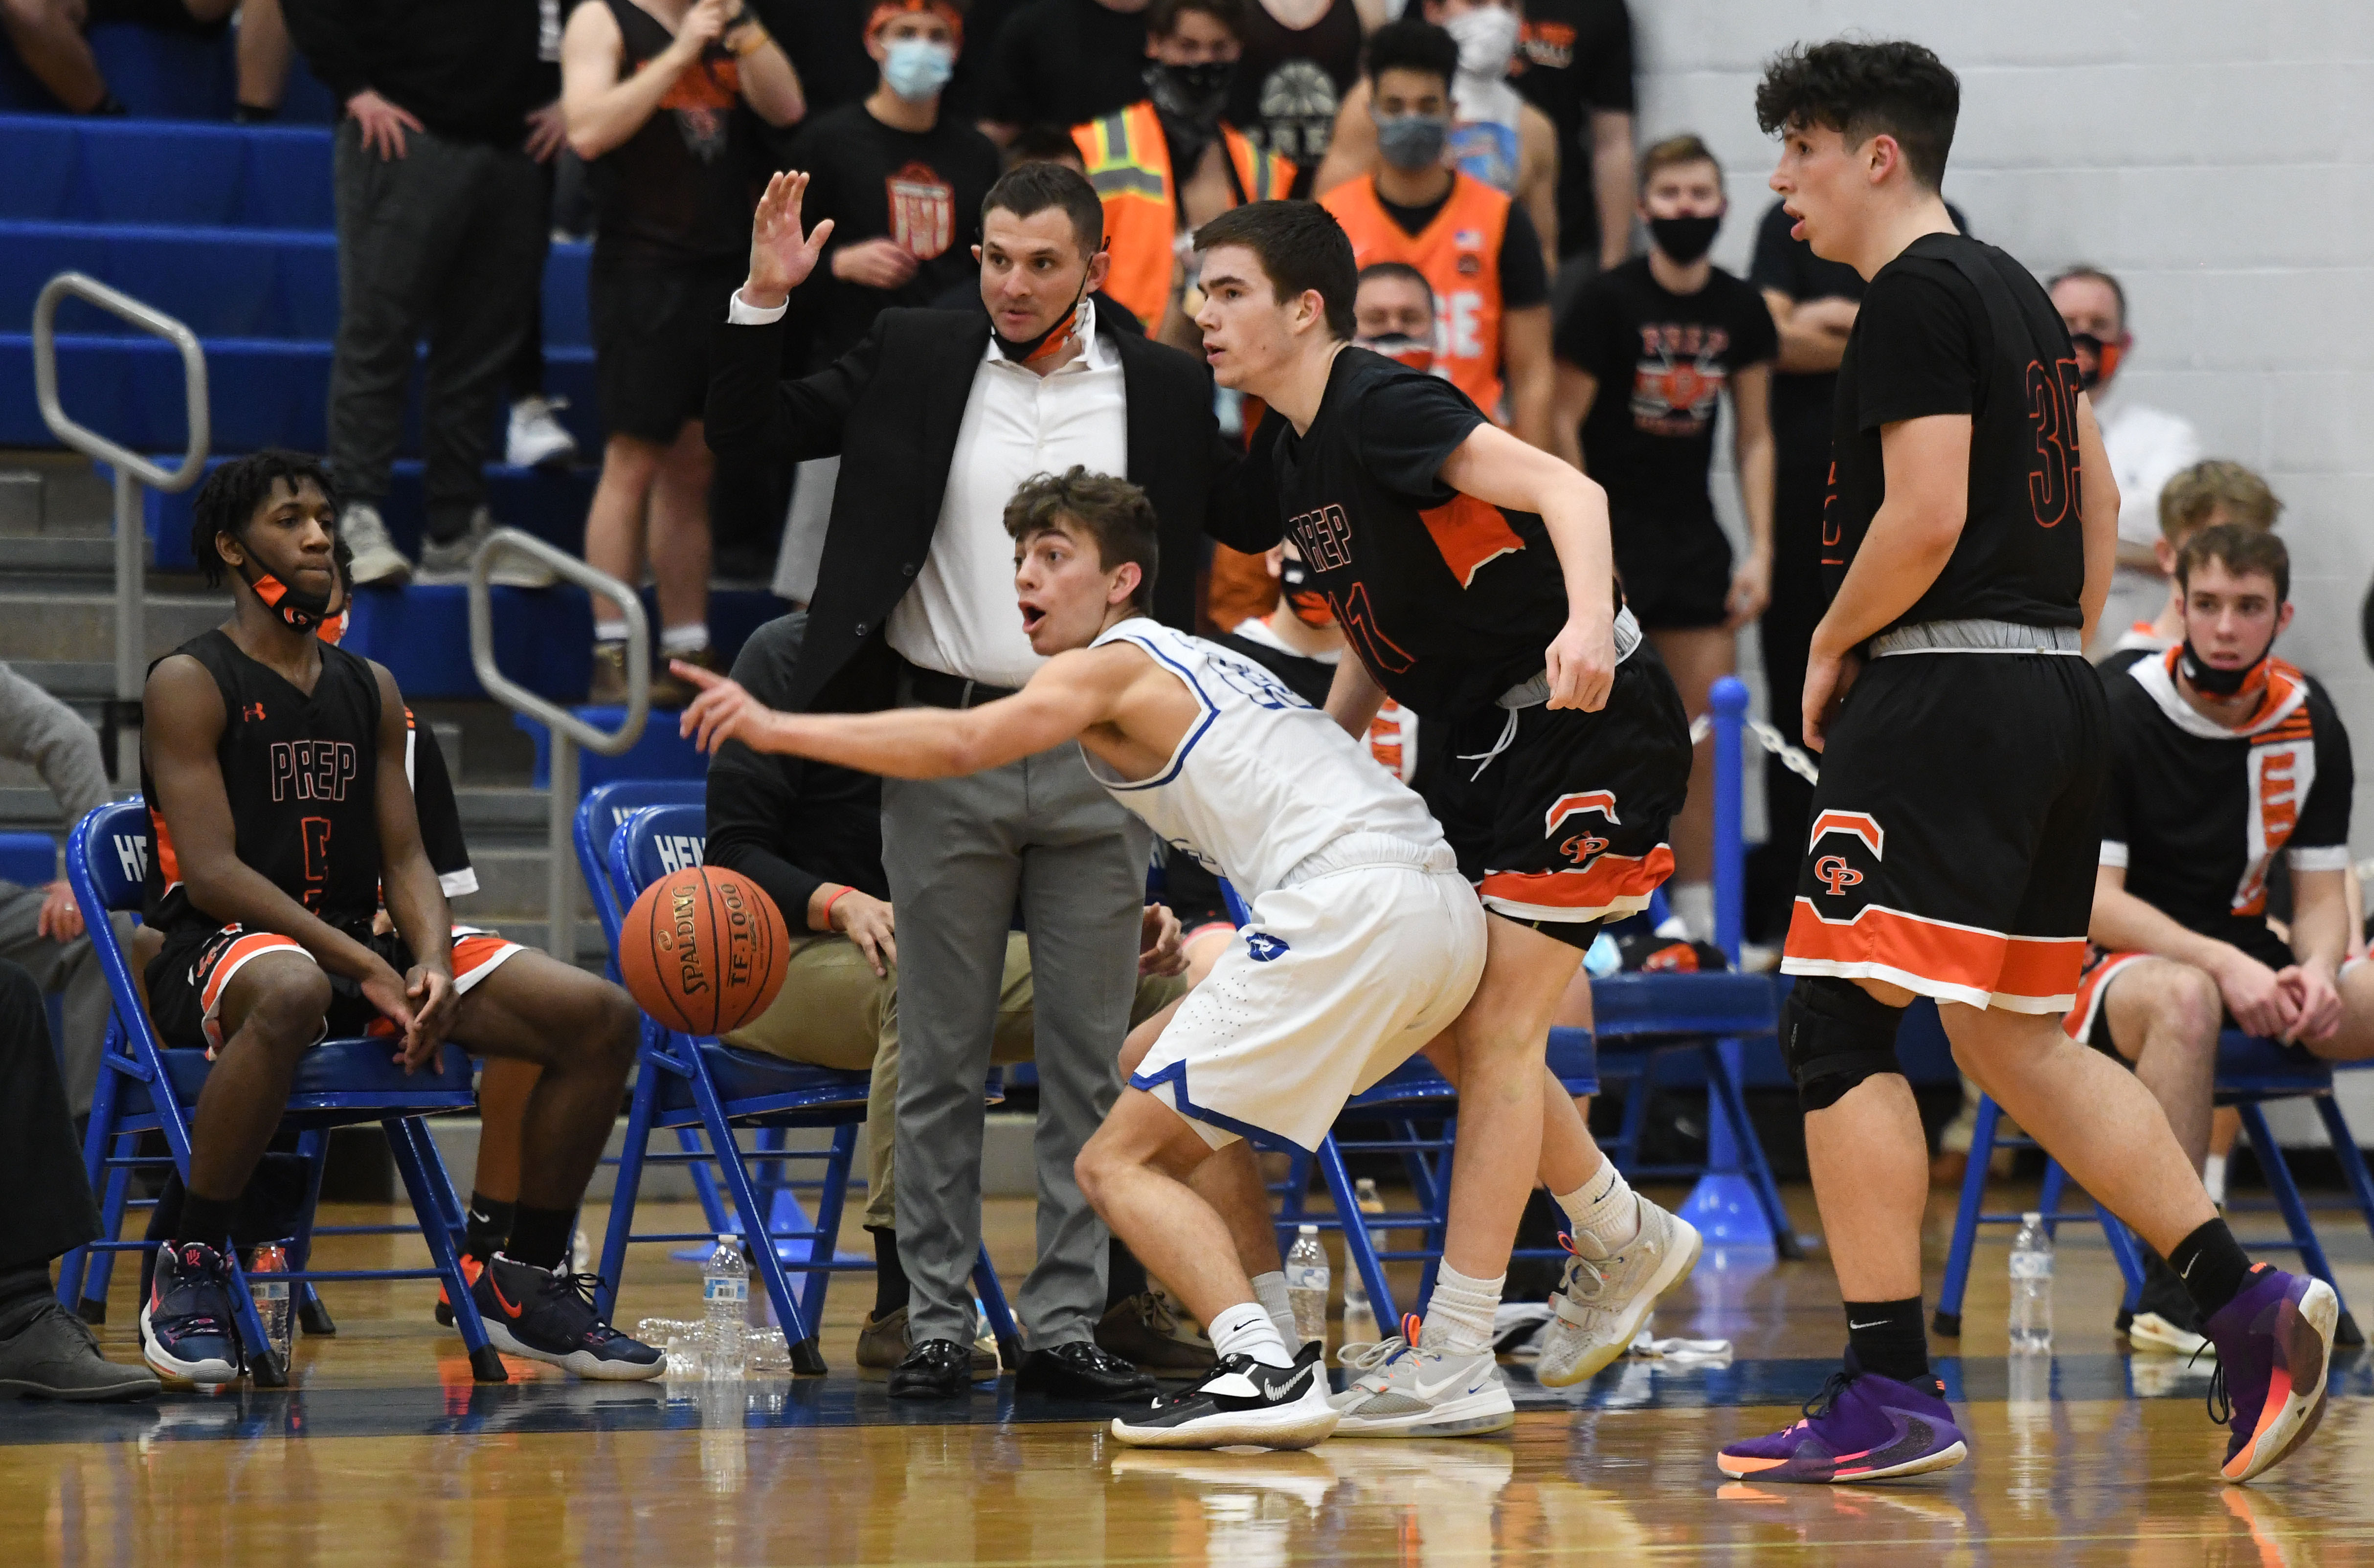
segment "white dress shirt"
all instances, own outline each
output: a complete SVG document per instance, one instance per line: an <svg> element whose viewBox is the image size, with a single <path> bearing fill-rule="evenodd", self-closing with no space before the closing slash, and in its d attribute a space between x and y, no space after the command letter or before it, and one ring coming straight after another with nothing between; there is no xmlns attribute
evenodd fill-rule
<svg viewBox="0 0 2374 1568"><path fill-rule="evenodd" d="M1005 357L993 335L975 373L960 424L931 546L915 581L891 612L885 632L893 650L920 667L997 686L1018 687L1044 662L1025 637L1014 586L1014 545L1002 522L1006 502L1024 481L1040 473L1061 474L1074 465L1126 478L1127 425L1123 372L1110 333L1097 330L1094 302L1083 302L1090 331L1087 347L1070 365L1043 377ZM767 311L745 304L735 291L728 320L737 324L762 324L781 319L784 307Z"/></svg>
<svg viewBox="0 0 2374 1568"><path fill-rule="evenodd" d="M2201 460L2200 441L2194 427L2181 416L2134 402L2114 380L2109 387L2098 387L2091 397L2108 458L2121 496L2119 535L2122 542L2147 547L2162 536L2158 510L2159 496L2167 482L2178 473Z"/></svg>

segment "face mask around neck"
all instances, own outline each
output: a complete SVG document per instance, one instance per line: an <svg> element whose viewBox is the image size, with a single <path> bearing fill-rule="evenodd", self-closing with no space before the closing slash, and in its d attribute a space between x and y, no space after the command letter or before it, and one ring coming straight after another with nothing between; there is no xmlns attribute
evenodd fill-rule
<svg viewBox="0 0 2374 1568"><path fill-rule="evenodd" d="M2213 666L2201 658L2189 636L2182 645L2178 666L2186 682L2203 696L2222 699L2230 698L2263 688L2266 684L2266 665L2272 650L2272 640L2257 658L2245 666L2228 669Z"/></svg>

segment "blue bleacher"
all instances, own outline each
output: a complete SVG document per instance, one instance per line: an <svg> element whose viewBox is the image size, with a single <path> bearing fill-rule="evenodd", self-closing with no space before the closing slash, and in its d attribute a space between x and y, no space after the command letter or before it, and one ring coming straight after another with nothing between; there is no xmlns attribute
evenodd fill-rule
<svg viewBox="0 0 2374 1568"><path fill-rule="evenodd" d="M126 23L103 23L88 28L86 36L111 90L135 116L178 121L229 122L236 102L235 40L228 28L210 37ZM337 117L337 104L299 55L294 62L279 113L283 123L329 124ZM0 111L54 112L61 107L7 50L0 49Z"/></svg>

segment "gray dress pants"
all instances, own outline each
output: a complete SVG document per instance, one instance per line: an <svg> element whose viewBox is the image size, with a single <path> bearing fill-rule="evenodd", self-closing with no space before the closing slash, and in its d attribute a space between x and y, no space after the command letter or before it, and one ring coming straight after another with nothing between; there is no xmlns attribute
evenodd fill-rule
<svg viewBox="0 0 2374 1568"><path fill-rule="evenodd" d="M64 1087L71 1114L79 1117L89 1113L112 1002L95 951L88 935L64 944L38 934L38 920L46 889L0 881L0 956L24 967L41 994L64 992L64 1036L55 1043L63 1062ZM128 942L130 929L128 916L114 915L119 939Z"/></svg>
<svg viewBox="0 0 2374 1568"><path fill-rule="evenodd" d="M1007 938L1018 895L1028 935L1036 991L1038 1258L1015 1303L1019 1324L1033 1349L1087 1340L1105 1305L1108 1233L1077 1188L1073 1162L1119 1094L1116 1055L1129 1026L1151 835L1091 779L1075 743L968 778L882 783L883 858L898 918L901 1076L896 1113L897 1229L901 1262L911 1282L911 1340L971 1340L974 1318L966 1283L980 1243L983 1089L997 1017Z"/></svg>

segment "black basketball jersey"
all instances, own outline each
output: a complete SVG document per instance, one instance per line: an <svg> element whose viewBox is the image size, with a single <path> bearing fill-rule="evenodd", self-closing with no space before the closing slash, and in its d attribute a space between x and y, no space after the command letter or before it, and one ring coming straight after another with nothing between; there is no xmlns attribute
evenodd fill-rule
<svg viewBox="0 0 2374 1568"><path fill-rule="evenodd" d="M2192 931L2226 941L2276 968L2293 960L2265 923L2267 875L2280 852L2293 872L2343 870L2350 864L2349 834L2354 773L2349 743L2341 720L2321 686L2281 660L2268 660L2265 695L2247 722L2230 730L2198 713L2176 690L2170 652L2138 656L2124 673L2104 677L2110 718L2112 766L2103 798L2103 863L2126 866L2125 889Z"/></svg>
<svg viewBox="0 0 2374 1568"><path fill-rule="evenodd" d="M347 928L368 927L377 907L382 861L374 803L381 692L369 662L327 643L321 647L323 672L310 697L242 651L218 628L191 640L176 650L204 664L221 693L226 720L216 751L234 825L236 857L326 921ZM217 927L221 919L194 907L180 879L178 860L144 753L141 787L149 805L155 848L147 866L144 919L170 938L176 928Z"/></svg>
<svg viewBox="0 0 2374 1568"><path fill-rule="evenodd" d="M1443 462L1486 418L1452 384L1356 346L1336 355L1319 413L1302 437L1274 412L1276 471L1287 529L1350 642L1378 683L1399 703L1428 718L1447 718L1490 705L1500 693L1543 671L1546 647L1569 618L1563 574L1545 525L1536 514L1506 510L1452 490L1437 476Z"/></svg>
<svg viewBox="0 0 2374 1568"><path fill-rule="evenodd" d="M1881 426L1927 415L1967 414L1972 418L1967 517L1954 552L1933 583L1894 626L1979 617L2034 626L2081 626L2084 563L2075 404L2082 385L2067 331L2041 285L2007 252L1957 234L1931 234L1916 240L1872 278L1840 362L1834 405L1832 469L1823 520L1822 563L1828 593L1834 596L1885 496Z"/></svg>
<svg viewBox="0 0 2374 1568"><path fill-rule="evenodd" d="M478 884L469 855L448 769L433 728L419 723L407 705L405 711L407 732L406 776L412 789L423 847L448 898L477 892Z"/></svg>

